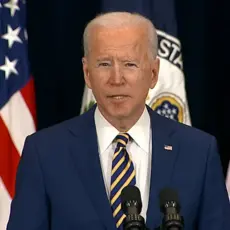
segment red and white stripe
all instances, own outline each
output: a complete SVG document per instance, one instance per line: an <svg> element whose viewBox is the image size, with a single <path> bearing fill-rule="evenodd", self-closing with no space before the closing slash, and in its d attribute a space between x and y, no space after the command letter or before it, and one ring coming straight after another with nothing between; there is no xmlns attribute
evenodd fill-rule
<svg viewBox="0 0 230 230"><path fill-rule="evenodd" d="M34 87L34 82L32 78L24 88L17 92L12 96L8 102L0 111L0 230L5 230L8 221L11 201L14 195L15 189L15 180L17 168L19 162L23 147L25 139L28 135L34 133L36 129L36 112L35 108Z"/></svg>

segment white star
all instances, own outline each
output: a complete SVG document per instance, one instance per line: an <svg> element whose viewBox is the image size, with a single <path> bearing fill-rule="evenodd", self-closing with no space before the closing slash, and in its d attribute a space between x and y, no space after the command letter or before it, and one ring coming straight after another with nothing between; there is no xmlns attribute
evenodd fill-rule
<svg viewBox="0 0 230 230"><path fill-rule="evenodd" d="M0 70L4 71L5 73L5 78L8 79L10 74L13 73L17 75L18 75L18 73L15 67L15 64L16 66L18 60L15 60L11 62L8 58L9 57L5 57L5 64L1 66L0 65Z"/></svg>
<svg viewBox="0 0 230 230"><path fill-rule="evenodd" d="M14 30L12 30L11 26L8 25L7 28L7 33L3 35L2 34L2 38L8 40L8 45L10 49L14 43L15 42L23 43L22 42L22 41L19 37L18 35L21 29L19 28L21 27L19 27Z"/></svg>
<svg viewBox="0 0 230 230"><path fill-rule="evenodd" d="M18 4L18 0L9 0L9 2L3 5L6 7L10 9L11 14L12 18L14 15L16 10L20 10L20 9L17 4Z"/></svg>
<svg viewBox="0 0 230 230"><path fill-rule="evenodd" d="M0 4L0 8L2 8L1 2Z"/></svg>
<svg viewBox="0 0 230 230"><path fill-rule="evenodd" d="M177 112L175 108L173 108L172 111L173 114L176 114Z"/></svg>

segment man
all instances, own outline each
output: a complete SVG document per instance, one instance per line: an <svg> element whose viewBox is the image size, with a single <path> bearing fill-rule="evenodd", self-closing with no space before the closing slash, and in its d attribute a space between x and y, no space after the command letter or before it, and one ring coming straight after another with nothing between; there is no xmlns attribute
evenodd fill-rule
<svg viewBox="0 0 230 230"><path fill-rule="evenodd" d="M101 15L92 20L85 29L84 38L85 55L83 59L83 66L85 81L88 87L91 88L98 104L81 116L72 119L29 136L26 140L18 170L16 186L16 194L13 201L7 230L70 230L74 229L85 230L121 229L125 216L121 209L120 202L120 193L125 186L135 185L140 189L143 206L141 214L146 219L146 224L149 229L154 229L161 225L162 217L159 206L159 192L166 187L173 188L178 192L181 206L181 214L184 218L185 230L226 230L230 228L230 207L215 138L203 132L196 129L160 116L144 104L150 88L154 88L158 80L159 62L157 55L157 37L155 29L151 22L142 16L135 14L114 12Z"/></svg>

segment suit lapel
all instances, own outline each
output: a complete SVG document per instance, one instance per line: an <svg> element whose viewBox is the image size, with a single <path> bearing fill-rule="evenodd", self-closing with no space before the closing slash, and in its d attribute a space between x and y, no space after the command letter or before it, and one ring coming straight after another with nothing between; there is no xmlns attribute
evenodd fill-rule
<svg viewBox="0 0 230 230"><path fill-rule="evenodd" d="M74 162L76 166L76 172L81 180L88 195L94 207L97 214L107 229L111 229L112 226L114 226L114 230L116 229L110 205L105 188L103 176L100 161L98 149L96 130L94 122L94 109L87 113L88 117L85 119L87 123L87 127L82 127L82 129L74 130L74 134L78 136L73 139L71 146L71 152ZM79 135L80 132L83 135Z"/></svg>
<svg viewBox="0 0 230 230"><path fill-rule="evenodd" d="M148 228L153 229L157 227L161 224L162 218L160 214L159 199L159 194L160 190L167 187L171 187L171 182L178 153L178 143L175 139L173 134L175 129L172 127L175 123L164 118L163 119L149 109L151 119L152 133L152 161L151 170L150 189L149 202L147 214L147 224Z"/></svg>

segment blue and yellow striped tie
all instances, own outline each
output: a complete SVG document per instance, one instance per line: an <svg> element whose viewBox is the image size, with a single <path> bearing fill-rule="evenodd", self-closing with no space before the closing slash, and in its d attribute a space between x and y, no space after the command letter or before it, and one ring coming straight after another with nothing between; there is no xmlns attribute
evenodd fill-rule
<svg viewBox="0 0 230 230"><path fill-rule="evenodd" d="M126 150L126 146L130 138L129 134L125 133L120 133L116 138L117 145L115 151L113 158L112 165L111 181L110 194L110 199L113 215L115 219L116 223L116 227L119 229L125 217L125 216L122 211L121 207L120 194L123 188L127 186L128 185L135 185L136 183L136 178L135 173L134 166L128 153Z"/></svg>

